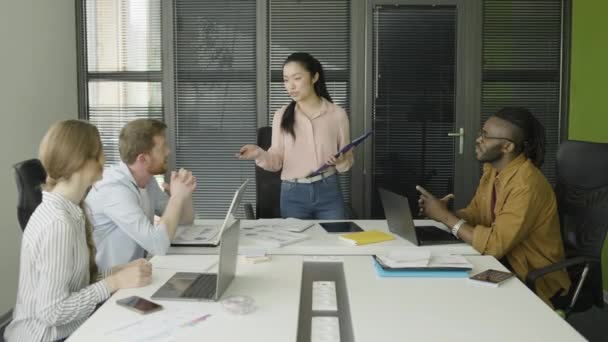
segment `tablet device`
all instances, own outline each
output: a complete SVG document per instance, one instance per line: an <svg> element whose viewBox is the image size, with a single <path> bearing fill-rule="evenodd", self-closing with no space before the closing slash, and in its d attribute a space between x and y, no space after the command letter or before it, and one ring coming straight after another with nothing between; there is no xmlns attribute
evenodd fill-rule
<svg viewBox="0 0 608 342"><path fill-rule="evenodd" d="M361 232L364 230L355 223L351 221L342 221L340 222L329 222L319 223L323 229L324 229L329 233L344 233Z"/></svg>

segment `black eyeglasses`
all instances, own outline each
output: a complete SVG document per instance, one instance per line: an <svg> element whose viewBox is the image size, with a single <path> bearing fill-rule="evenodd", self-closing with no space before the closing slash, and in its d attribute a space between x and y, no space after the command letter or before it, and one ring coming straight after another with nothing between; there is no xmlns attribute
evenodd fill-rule
<svg viewBox="0 0 608 342"><path fill-rule="evenodd" d="M479 137L483 139L481 140L499 139L507 140L508 141L515 144L515 143L512 139L504 137L498 137L488 136L486 132L482 130L481 129L478 133L477 137L479 138Z"/></svg>

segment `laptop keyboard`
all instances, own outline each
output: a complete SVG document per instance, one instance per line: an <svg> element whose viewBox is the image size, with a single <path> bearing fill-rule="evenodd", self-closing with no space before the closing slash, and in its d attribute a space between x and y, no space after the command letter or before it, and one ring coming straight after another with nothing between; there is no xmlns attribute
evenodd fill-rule
<svg viewBox="0 0 608 342"><path fill-rule="evenodd" d="M212 299L215 295L217 283L217 274L202 274L195 279L195 280L184 292L181 296L183 298L195 298Z"/></svg>
<svg viewBox="0 0 608 342"><path fill-rule="evenodd" d="M416 233L421 244L433 244L433 242L438 242L443 244L456 243L461 243L461 241L456 238L451 234L445 231L439 229L435 227L425 226L416 226Z"/></svg>

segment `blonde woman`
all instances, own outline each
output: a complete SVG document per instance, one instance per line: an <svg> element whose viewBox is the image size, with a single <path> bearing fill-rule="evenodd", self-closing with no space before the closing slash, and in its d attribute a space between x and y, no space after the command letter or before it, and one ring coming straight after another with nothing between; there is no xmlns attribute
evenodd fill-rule
<svg viewBox="0 0 608 342"><path fill-rule="evenodd" d="M6 341L50 341L63 340L76 330L89 316L98 304L106 300L112 292L122 288L138 287L149 284L151 279L151 265L142 259L112 270L112 274L97 282L97 267L95 263L95 247L92 241L91 228L82 206L84 196L93 183L101 178L105 157L97 128L87 122L76 120L68 120L54 124L45 135L40 145L39 157L48 175L42 201L30 218L22 238L18 293L12 321L5 331Z"/></svg>

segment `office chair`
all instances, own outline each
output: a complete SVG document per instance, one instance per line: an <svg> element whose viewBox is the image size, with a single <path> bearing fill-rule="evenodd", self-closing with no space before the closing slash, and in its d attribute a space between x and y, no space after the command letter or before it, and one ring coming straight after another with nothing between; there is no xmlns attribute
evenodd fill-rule
<svg viewBox="0 0 608 342"><path fill-rule="evenodd" d="M544 275L562 269L567 269L573 284L561 307L555 307L563 312L566 317L572 312L586 311L593 306L603 307L601 267L601 251L605 243L608 226L608 144L574 141L566 141L560 145L557 156L556 166L557 170L557 180L555 189L562 234L566 253L566 260L528 273L526 283L530 289L535 290L535 281Z"/></svg>
<svg viewBox="0 0 608 342"><path fill-rule="evenodd" d="M36 208L42 201L42 191L41 186L46 182L46 172L38 159L29 159L14 165L16 182L18 191L18 203L17 208L18 220L23 232L28 222L30 217Z"/></svg>
<svg viewBox="0 0 608 342"><path fill-rule="evenodd" d="M273 172L265 170L255 165L256 185L256 211L255 215L251 203L244 204L246 217L248 219L273 218L280 218L280 203L281 181L280 175L282 171ZM272 127L266 126L258 129L257 134L257 145L266 151L271 147Z"/></svg>

